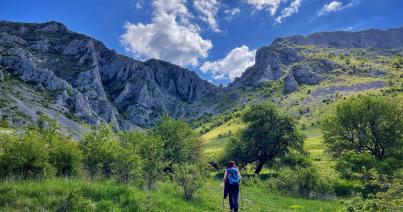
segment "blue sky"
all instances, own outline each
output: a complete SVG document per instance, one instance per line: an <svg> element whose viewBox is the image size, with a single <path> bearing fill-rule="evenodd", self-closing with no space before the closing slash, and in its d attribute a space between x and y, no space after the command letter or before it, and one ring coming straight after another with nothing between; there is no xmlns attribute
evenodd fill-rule
<svg viewBox="0 0 403 212"><path fill-rule="evenodd" d="M275 38L298 34L307 34L319 31L349 30L356 31L371 28L379 28L383 29L403 26L403 0L397 0L218 0L63 0L1 0L0 19L4 20L30 22L42 22L54 20L64 23L70 30L86 34L104 42L106 46L113 49L122 54L143 60L153 57L164 59L188 68L198 73L201 77L217 84L221 83L226 84L242 74L243 70L253 63L256 49L271 43Z"/></svg>

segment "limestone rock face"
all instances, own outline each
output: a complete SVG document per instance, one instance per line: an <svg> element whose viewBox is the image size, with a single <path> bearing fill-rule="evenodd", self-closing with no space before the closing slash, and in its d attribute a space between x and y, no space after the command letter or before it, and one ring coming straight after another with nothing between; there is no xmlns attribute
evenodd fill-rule
<svg viewBox="0 0 403 212"><path fill-rule="evenodd" d="M311 68L306 65L302 65L300 66L296 66L291 70L291 74L292 74L296 82L300 83L301 84L307 84L311 85L320 83L321 79L321 77L315 73L311 71Z"/></svg>
<svg viewBox="0 0 403 212"><path fill-rule="evenodd" d="M163 113L178 118L193 116L198 114L206 108L201 101L208 96L215 95L218 88L206 81L201 79L193 72L167 62L153 59L146 62L141 62L118 54L114 51L106 48L103 43L87 36L69 31L64 25L56 22L51 22L40 24L20 23L0 21L0 66L3 70L24 81L42 86L44 90L54 93L54 105L61 113L73 115L84 120L90 124L98 124L102 122L111 123L115 128L128 129L138 126L145 127L153 125ZM0 71L0 80L4 79L3 75Z"/></svg>
<svg viewBox="0 0 403 212"><path fill-rule="evenodd" d="M320 83L322 78L318 74L314 73L312 68L306 65L295 65L288 74L286 78L284 86L284 90L286 93L290 93L297 90L300 84L307 84L311 85Z"/></svg>
<svg viewBox="0 0 403 212"><path fill-rule="evenodd" d="M256 54L255 63L254 65L246 69L246 70L241 77L236 79L230 86L231 87L254 86L270 80L276 80L280 78L284 74L282 69L282 65L287 65L302 60L302 57L298 55L295 49L290 48L283 46L268 46L257 50Z"/></svg>
<svg viewBox="0 0 403 212"><path fill-rule="evenodd" d="M320 73L318 74L325 73L329 73L336 69L336 68L340 68L341 66L331 61L324 59L317 59L310 61L310 62L309 66L312 68L315 73Z"/></svg>

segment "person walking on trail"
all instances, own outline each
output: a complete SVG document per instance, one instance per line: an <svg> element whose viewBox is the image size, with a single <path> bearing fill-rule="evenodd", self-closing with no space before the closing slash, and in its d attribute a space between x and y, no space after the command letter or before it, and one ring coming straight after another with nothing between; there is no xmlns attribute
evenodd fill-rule
<svg viewBox="0 0 403 212"><path fill-rule="evenodd" d="M241 175L239 171L236 166L236 165L234 161L230 161L227 168L225 169L224 176L224 200L228 195L229 199L230 212L231 211L237 212L238 210L238 197L240 189L240 185Z"/></svg>

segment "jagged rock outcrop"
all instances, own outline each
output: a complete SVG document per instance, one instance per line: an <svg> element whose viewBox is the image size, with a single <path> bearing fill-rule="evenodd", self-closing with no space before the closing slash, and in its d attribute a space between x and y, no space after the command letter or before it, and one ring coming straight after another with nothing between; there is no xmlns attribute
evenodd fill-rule
<svg viewBox="0 0 403 212"><path fill-rule="evenodd" d="M271 80L277 80L284 74L282 69L282 65L286 65L300 61L302 57L298 55L297 50L283 46L267 46L269 47L264 47L257 50L255 60L255 64L245 70L241 77L236 79L230 86L231 87L236 88L244 86L255 86L261 83Z"/></svg>
<svg viewBox="0 0 403 212"><path fill-rule="evenodd" d="M313 59L309 61L309 65L313 70L316 73L329 73L336 69L341 67L341 66L332 61L325 59Z"/></svg>
<svg viewBox="0 0 403 212"><path fill-rule="evenodd" d="M310 67L306 65L296 65L298 66L294 66L290 72L290 74L292 74L296 82L300 84L307 84L311 85L320 83L321 79L321 78L318 74L314 73Z"/></svg>
<svg viewBox="0 0 403 212"><path fill-rule="evenodd" d="M55 22L37 24L0 21L0 65L8 72L26 82L34 83L53 93L55 106L62 113L66 114L70 113L77 117L81 118L90 124L97 124L101 122L108 122L117 128L128 129L136 126L145 127L152 125L161 115L167 114L177 118L185 117L199 113L203 106L200 102L207 96L215 94L218 88L206 81L201 79L193 72L170 63L158 60L150 60L146 62L141 62L118 54L114 51L106 48L103 43L92 38L70 31L62 24Z"/></svg>
<svg viewBox="0 0 403 212"><path fill-rule="evenodd" d="M304 84L312 85L320 83L321 79L321 77L317 74L312 71L312 68L306 65L295 65L288 74L286 80L285 79L284 91L289 93L294 91L298 89L299 85Z"/></svg>

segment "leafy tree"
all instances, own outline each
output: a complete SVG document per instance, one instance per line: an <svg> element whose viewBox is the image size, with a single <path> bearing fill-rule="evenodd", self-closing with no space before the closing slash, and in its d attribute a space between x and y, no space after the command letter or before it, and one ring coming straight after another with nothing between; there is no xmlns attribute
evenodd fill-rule
<svg viewBox="0 0 403 212"><path fill-rule="evenodd" d="M284 114L279 112L272 104L266 103L252 106L243 114L242 120L245 122L246 127L240 131L239 139L232 139L227 146L227 158L236 158L240 160L236 162L246 164L254 162L258 162L255 170L255 174L259 174L265 164L268 163L272 165L276 158L280 158L288 154L291 148L302 152L303 137L297 129L295 124L291 118Z"/></svg>
<svg viewBox="0 0 403 212"><path fill-rule="evenodd" d="M162 179L163 175L162 170L165 164L163 160L164 156L164 152L163 145L162 141L157 138L144 134L138 134L137 141L136 141L139 149L139 153L142 160L142 164L143 170L142 172L143 176L143 180L147 189L155 188L157 181Z"/></svg>
<svg viewBox="0 0 403 212"><path fill-rule="evenodd" d="M174 168L173 177L174 181L180 186L183 188L184 196L184 198L188 200L192 199L195 192L203 186L206 181L206 173L208 173L209 172L202 167L202 166L194 164L184 163L186 164L178 164L174 165L173 170Z"/></svg>
<svg viewBox="0 0 403 212"><path fill-rule="evenodd" d="M152 133L155 137L162 141L164 152L164 159L169 165L177 163L191 162L198 161L201 155L201 141L198 135L184 122L179 120L175 120L165 115L158 124L153 128Z"/></svg>
<svg viewBox="0 0 403 212"><path fill-rule="evenodd" d="M384 159L388 157L401 157L403 142L403 105L401 101L386 97L366 95L354 97L341 102L336 106L336 112L325 118L322 124L322 128L324 135L324 140L327 145L328 150L333 157L338 158L348 151L353 151L357 153L368 153L378 160Z"/></svg>
<svg viewBox="0 0 403 212"><path fill-rule="evenodd" d="M143 184L146 180L146 177L145 177L147 169L151 169L155 168L155 172L161 171L161 166L156 162L156 167L144 167L149 164L146 157L141 157L147 154L143 151L146 150L146 145L149 141L151 146L153 146L152 142L153 142L152 138L145 133L137 131L127 131L120 133L121 144L126 151L126 153L122 154L121 164L119 166L119 172L121 177L121 181L127 182L128 181L134 181L139 184ZM157 157L156 160L161 160L161 157ZM159 149L157 151L161 152L163 150ZM153 170L151 170L151 174L153 174ZM150 154L155 155L156 154Z"/></svg>
<svg viewBox="0 0 403 212"><path fill-rule="evenodd" d="M254 161L254 157L253 152L248 151L248 143L242 140L241 138L241 134L239 133L234 136L230 137L230 139L227 144L225 150L225 154L224 154L222 159L221 160L221 164L225 164L229 161L236 161L238 166L242 168L243 168Z"/></svg>

